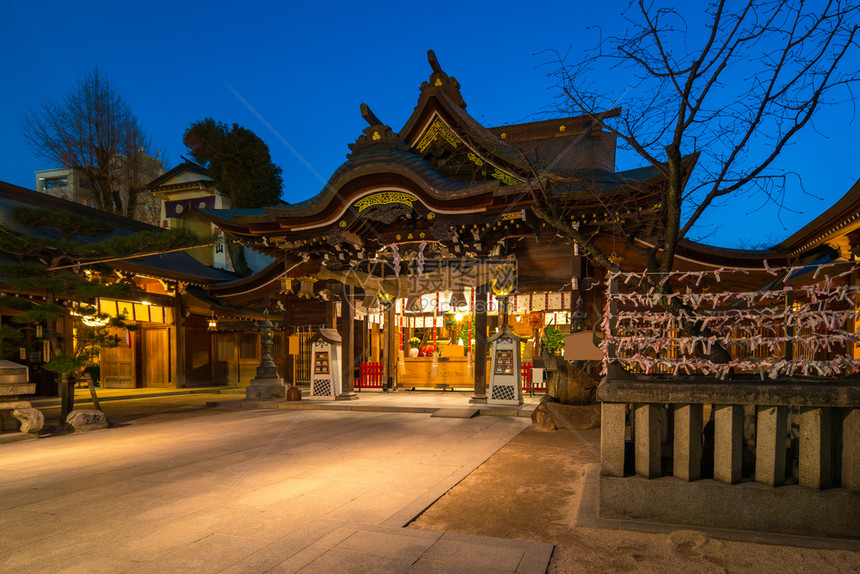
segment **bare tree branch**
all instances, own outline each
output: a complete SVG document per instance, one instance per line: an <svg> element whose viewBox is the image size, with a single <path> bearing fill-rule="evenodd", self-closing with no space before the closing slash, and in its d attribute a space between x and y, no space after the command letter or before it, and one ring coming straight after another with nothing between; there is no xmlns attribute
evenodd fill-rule
<svg viewBox="0 0 860 574"><path fill-rule="evenodd" d="M68 94L61 101L44 100L23 119L22 128L34 152L39 156L60 166L72 169L82 175L91 193L81 199L105 211L132 217L136 215L138 201L147 183L159 175L162 170L161 162L152 156L151 143L128 104L119 94L111 81L103 76L97 68L82 77Z"/></svg>
<svg viewBox="0 0 860 574"><path fill-rule="evenodd" d="M633 151L666 177L660 222L650 233L648 253L661 272L673 269L676 244L695 230L700 218L716 202L759 194L767 202L783 206L785 172L774 167L778 158L822 108L846 99L853 101L853 87L860 82L860 70L848 64L858 57L858 25L860 5L844 0L810 3L799 0L713 0L708 4L706 21L702 21L699 5L690 4L690 18L684 17L682 8L638 0L631 5L630 28L625 35L604 37L594 51L580 62L570 64L556 52L558 66L554 74L564 98L564 113L588 116L618 137L621 147ZM590 231L570 226L556 195L542 194L539 215L562 234L578 242L589 239ZM608 66L616 76L627 73L630 81L618 96L590 82L594 68ZM613 231L641 252L636 236L642 231L619 226ZM611 106L625 108L616 118L603 118L599 113ZM686 173L684 157L699 155L696 171ZM606 268L607 260L594 253L595 261Z"/></svg>

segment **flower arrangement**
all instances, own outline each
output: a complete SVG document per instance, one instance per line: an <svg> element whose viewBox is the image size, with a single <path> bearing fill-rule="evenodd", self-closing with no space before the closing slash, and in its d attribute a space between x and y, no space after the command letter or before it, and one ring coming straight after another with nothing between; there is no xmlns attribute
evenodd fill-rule
<svg viewBox="0 0 860 574"><path fill-rule="evenodd" d="M417 337L411 337L408 342L411 349L412 348L419 348L422 340Z"/></svg>

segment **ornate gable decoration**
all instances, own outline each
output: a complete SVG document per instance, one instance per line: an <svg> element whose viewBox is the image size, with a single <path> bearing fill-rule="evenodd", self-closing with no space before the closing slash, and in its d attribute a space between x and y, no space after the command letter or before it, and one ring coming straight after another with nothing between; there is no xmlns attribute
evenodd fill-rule
<svg viewBox="0 0 860 574"><path fill-rule="evenodd" d="M362 217L367 219L379 221L386 224L390 224L395 220L402 215L407 215L413 211L413 204L417 199L413 196L406 193L394 191L386 191L373 194L365 197L355 202L354 206Z"/></svg>
<svg viewBox="0 0 860 574"><path fill-rule="evenodd" d="M423 82L420 89L422 93L431 87L442 90L458 105L464 109L466 108L466 103L460 92L460 84L456 79L447 75L441 68L433 50L428 50L428 60L433 71L428 81Z"/></svg>
<svg viewBox="0 0 860 574"><path fill-rule="evenodd" d="M519 179L495 166L489 161L484 159L469 145L462 140L441 117L435 115L429 126L415 146L415 150L421 154L444 174L450 176L439 163L445 163L449 167L455 164L468 165L468 172L480 178L494 178L506 185L515 185L522 182ZM444 162L442 157L436 157L441 153L446 154ZM427 149L434 145L436 149ZM442 150L447 147L447 151Z"/></svg>
<svg viewBox="0 0 860 574"><path fill-rule="evenodd" d="M361 116L368 122L369 127L364 129L362 135L358 137L355 143L349 145L351 153L347 154L347 158L351 159L367 149L378 146L382 146L399 150L407 151L410 147L388 126L383 124L375 115L365 103L361 103Z"/></svg>
<svg viewBox="0 0 860 574"><path fill-rule="evenodd" d="M370 207L377 205L385 205L395 203L404 204L411 208L416 198L409 194L401 192L390 191L384 192L376 193L358 200L354 205L357 209L359 213Z"/></svg>

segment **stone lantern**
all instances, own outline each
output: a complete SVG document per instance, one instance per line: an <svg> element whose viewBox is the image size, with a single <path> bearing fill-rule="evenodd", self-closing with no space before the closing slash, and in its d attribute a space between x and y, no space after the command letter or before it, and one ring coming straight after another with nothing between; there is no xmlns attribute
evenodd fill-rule
<svg viewBox="0 0 860 574"><path fill-rule="evenodd" d="M34 393L35 384L29 382L29 374L26 366L2 359L0 363L0 443L20 440L37 438L38 432L44 426L44 417L40 411L33 408L29 402L18 400L18 395Z"/></svg>
<svg viewBox="0 0 860 574"><path fill-rule="evenodd" d="M309 341L311 345L311 396L335 398L342 393L342 383L341 350L342 340L340 334L334 329L321 328Z"/></svg>
<svg viewBox="0 0 860 574"><path fill-rule="evenodd" d="M504 324L499 331L489 338L492 351L492 357L490 381L487 404L515 405L521 405L523 401L522 394L520 344L522 339L513 332L508 325Z"/></svg>
<svg viewBox="0 0 860 574"><path fill-rule="evenodd" d="M264 321L255 324L260 329L262 353L261 364L257 367L256 376L250 381L250 385L246 389L246 398L250 400L262 400L285 399L286 389L282 379L278 375L277 367L271 358L271 349L274 338L274 326L268 318L267 309L264 313Z"/></svg>

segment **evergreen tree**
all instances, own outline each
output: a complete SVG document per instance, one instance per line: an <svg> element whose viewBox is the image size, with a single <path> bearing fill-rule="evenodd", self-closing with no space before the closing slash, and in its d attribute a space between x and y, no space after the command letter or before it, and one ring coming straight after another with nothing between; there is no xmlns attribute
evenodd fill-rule
<svg viewBox="0 0 860 574"><path fill-rule="evenodd" d="M251 131L236 124L229 126L210 118L192 124L184 134L183 141L193 159L206 167L217 188L231 198L233 208L246 208L270 206L278 203L282 189L282 170L272 162L268 146Z"/></svg>
<svg viewBox="0 0 860 574"><path fill-rule="evenodd" d="M0 266L0 275L8 289L17 292L42 295L45 299L34 300L11 296L0 297L0 306L20 310L23 314L13 318L13 322L23 326L33 326L35 332L42 331L41 339L49 343L51 360L44 367L58 374L62 402L61 423L73 407L73 397L68 384L70 374L79 372L97 356L101 347L116 347L120 338L110 334L110 327L135 328L120 317L112 317L98 313L93 303L97 297L119 298L128 296L133 288L128 283L107 281L99 271L108 271L99 261L175 249L199 244L201 240L186 230L147 231L125 236L116 236L111 225L76 213L19 206L11 212L16 222L39 231L35 233L17 233L10 229L0 229L0 251L6 258ZM58 329L58 321L64 317L70 319L76 328L75 349L69 352ZM0 339L4 353L21 343L21 331L5 324L0 331Z"/></svg>

